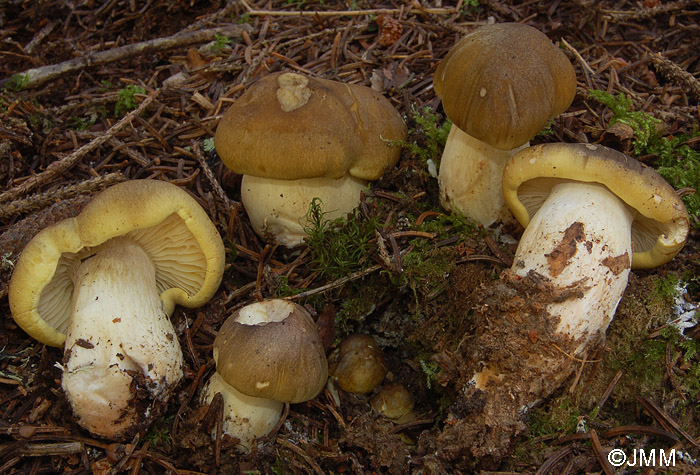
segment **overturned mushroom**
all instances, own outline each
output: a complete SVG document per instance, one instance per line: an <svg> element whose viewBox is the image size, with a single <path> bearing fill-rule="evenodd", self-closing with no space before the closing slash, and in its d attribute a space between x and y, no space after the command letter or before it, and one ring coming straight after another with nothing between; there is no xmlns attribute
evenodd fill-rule
<svg viewBox="0 0 700 475"><path fill-rule="evenodd" d="M496 285L484 289L474 315L477 333L467 346L464 357L467 362L466 376L472 378L463 385L463 397L477 409L457 422L442 435L446 453L455 458L465 456L464 446L470 447L468 456L498 456L508 452L514 436L526 429L523 420L529 409L557 390L593 346L603 339L626 286L630 268L648 268L664 264L680 251L688 233L688 214L678 195L654 170L623 154L602 146L583 144L550 144L530 147L514 155L505 167L502 183L506 202L525 229L516 253L512 268L504 273ZM478 439L479 445L469 444Z"/></svg>
<svg viewBox="0 0 700 475"><path fill-rule="evenodd" d="M233 171L243 175L241 187L242 200L255 231L262 236L269 237L289 247L301 244L305 236L306 216L313 198L320 198L327 219L342 217L359 205L362 190L366 189L369 181L378 179L386 169L397 163L401 147L391 145L391 141L406 140L407 129L401 117L386 98L367 87L308 77L295 73L275 73L261 79L253 85L227 110L217 128L215 139L216 149L224 164Z"/></svg>
<svg viewBox="0 0 700 475"><path fill-rule="evenodd" d="M483 26L473 31L453 47L438 67L434 79L435 91L441 99L446 115L453 122L441 160L439 172L440 199L445 208L465 215L486 226L490 225L500 219L510 219L501 191L501 174L506 161L540 131L550 119L567 109L574 97L576 89L576 78L573 68L564 53L537 29L517 22Z"/></svg>
<svg viewBox="0 0 700 475"><path fill-rule="evenodd" d="M223 432L239 440L239 446L246 451L250 450L254 440L268 434L279 421L284 403L300 403L314 398L325 385L328 373L327 363L316 325L309 314L303 307L285 300L276 299L250 304L240 309L224 322L215 340L213 349L216 371L202 392L202 401L209 404L217 393L221 393L225 402Z"/></svg>
<svg viewBox="0 0 700 475"><path fill-rule="evenodd" d="M176 334L169 318L177 304L192 308L204 304L216 292L222 277L224 258L223 242L205 212L188 193L169 183L152 180L136 180L116 185L99 194L74 218L67 219L43 230L27 244L15 268L10 285L9 298L13 317L21 328L40 342L54 346L64 345L62 385L79 423L95 435L111 439L125 439L148 424L157 410L157 404L165 402L182 377L182 355Z"/></svg>

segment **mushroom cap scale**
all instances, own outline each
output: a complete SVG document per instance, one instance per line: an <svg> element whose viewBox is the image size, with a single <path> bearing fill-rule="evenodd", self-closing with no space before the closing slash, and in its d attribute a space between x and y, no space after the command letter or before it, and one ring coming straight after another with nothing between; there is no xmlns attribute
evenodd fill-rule
<svg viewBox="0 0 700 475"><path fill-rule="evenodd" d="M386 98L370 88L317 78L310 78L294 73L275 73L264 77L255 83L226 111L217 128L215 136L215 147L224 164L236 173L280 180L292 180L308 178L339 178L346 174L365 180L377 180L387 167L395 165L400 155L401 147L390 145L389 141L406 140L407 129L400 115Z"/></svg>
<svg viewBox="0 0 700 475"><path fill-rule="evenodd" d="M27 244L15 266L9 289L9 300L13 317L21 328L38 341L53 346L62 346L69 321L73 288L72 275L80 262L94 253L112 238L123 236L139 244L151 258L156 268L156 283L166 313L171 314L176 303L187 307L197 307L208 301L218 288L223 273L224 249L220 236L204 210L187 192L170 183L153 180L134 180L114 185L98 195L74 218L64 220L41 231Z"/></svg>
<svg viewBox="0 0 700 475"><path fill-rule="evenodd" d="M664 264L677 254L685 242L688 233L689 217L683 202L668 183L651 168L624 154L600 145L552 143L529 147L515 154L506 165L503 176L503 191L506 203L520 223L526 227L554 185L568 180L601 183L627 205L634 215L632 230L633 251L632 268L651 268Z"/></svg>
<svg viewBox="0 0 700 475"><path fill-rule="evenodd" d="M315 322L304 308L292 302L276 299L251 304L240 309L224 322L214 342L214 357L218 372L225 382L247 396L272 399L282 402L298 403L312 399L319 393L325 384L328 376L327 362Z"/></svg>
<svg viewBox="0 0 700 475"><path fill-rule="evenodd" d="M551 118L566 110L573 100L576 89L576 78L574 70L565 54L550 41L547 36L531 26L514 23L503 23L482 26L466 36L451 50L437 68L434 78L435 91L441 99L446 114L454 124L468 134L498 149L507 150L523 145L538 133Z"/></svg>

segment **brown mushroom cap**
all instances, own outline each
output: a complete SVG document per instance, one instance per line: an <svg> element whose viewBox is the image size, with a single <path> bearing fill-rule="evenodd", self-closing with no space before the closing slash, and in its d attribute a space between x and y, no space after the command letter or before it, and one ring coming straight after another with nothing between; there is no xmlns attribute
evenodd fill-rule
<svg viewBox="0 0 700 475"><path fill-rule="evenodd" d="M274 73L257 81L226 111L217 128L215 136L215 147L224 164L236 173L280 180L291 180L307 178L340 178L348 173L357 179L377 180L387 167L394 166L400 155L400 147L387 142L406 139L407 129L400 115L386 98L368 87L303 76L296 73Z"/></svg>
<svg viewBox="0 0 700 475"><path fill-rule="evenodd" d="M240 309L224 322L214 342L214 357L217 363L217 371L225 381L243 394L254 397L272 399L282 402L298 403L314 398L324 386L328 377L327 362L315 322L304 308L292 302L278 299L255 303Z"/></svg>
<svg viewBox="0 0 700 475"><path fill-rule="evenodd" d="M95 197L78 216L57 223L41 231L27 244L15 266L9 290L10 305L13 317L21 328L38 341L53 346L62 346L70 319L73 288L72 274L82 260L95 253L97 247L116 237L124 237L138 243L152 260L156 268L156 284L166 313L171 314L176 304L192 307L200 306L212 297L220 284L225 260L223 243L215 227L199 204L185 191L170 183L153 180L133 180L112 186Z"/></svg>
<svg viewBox="0 0 700 475"><path fill-rule="evenodd" d="M352 334L345 338L334 352L329 356L329 371L332 377L336 379L339 385L344 391L357 394L365 394L370 392L382 382L387 372L386 363L381 349L372 336L363 334Z"/></svg>
<svg viewBox="0 0 700 475"><path fill-rule="evenodd" d="M633 251L632 268L652 268L663 264L673 258L684 245L688 232L689 218L684 204L671 186L653 169L626 155L601 145L553 143L529 147L515 154L506 165L503 176L503 190L506 203L519 222L526 227L549 193L553 186L567 180L598 183L605 186L629 207L635 217L632 226Z"/></svg>
<svg viewBox="0 0 700 475"><path fill-rule="evenodd" d="M454 124L468 134L498 149L510 150L526 143L540 131L551 118L566 110L573 100L576 89L576 79L574 70L565 54L550 41L548 37L533 27L516 23L503 23L480 27L462 39L447 55L437 68L434 78L435 92L441 97L445 113Z"/></svg>
<svg viewBox="0 0 700 475"><path fill-rule="evenodd" d="M396 383L391 383L386 385L376 394L371 398L370 403L373 409L377 414L381 414L390 419L398 420L407 415L413 409L415 402L413 396L404 385Z"/></svg>

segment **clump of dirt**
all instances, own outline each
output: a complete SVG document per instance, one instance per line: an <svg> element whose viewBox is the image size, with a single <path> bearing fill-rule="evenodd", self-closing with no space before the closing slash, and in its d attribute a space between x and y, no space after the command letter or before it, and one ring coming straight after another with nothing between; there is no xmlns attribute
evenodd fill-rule
<svg viewBox="0 0 700 475"><path fill-rule="evenodd" d="M528 410L553 393L577 368L575 359L571 355L582 341L566 337L555 331L559 319L548 314L547 307L554 299L562 298L551 284L540 276L530 274L522 278L505 270L497 283L481 288L473 317L475 328L473 334L466 336L457 355L460 378L456 381L459 397L449 409L445 429L437 438L441 456L448 464L470 469L477 458L482 468L496 468L510 452L518 436L527 432L525 421Z"/></svg>

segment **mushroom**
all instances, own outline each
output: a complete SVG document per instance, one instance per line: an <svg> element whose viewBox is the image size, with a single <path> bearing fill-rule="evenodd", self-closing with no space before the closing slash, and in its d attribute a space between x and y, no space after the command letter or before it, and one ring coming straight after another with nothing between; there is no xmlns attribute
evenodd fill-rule
<svg viewBox="0 0 700 475"><path fill-rule="evenodd" d="M370 403L373 409L376 413L384 416L398 424L402 424L413 420L415 416L413 409L415 402L411 393L404 385L396 383L391 383L382 387L380 391L371 398Z"/></svg>
<svg viewBox="0 0 700 475"><path fill-rule="evenodd" d="M61 221L41 231L25 247L15 267L9 290L10 309L18 325L41 343L64 348L62 386L79 424L94 434L109 439L126 439L148 424L158 409L156 403L165 403L182 377L182 355L176 334L169 318L177 304L189 307L199 307L211 298L221 282L224 263L224 248L220 236L203 209L188 193L169 183L152 180L135 180L115 185L99 194L75 217Z"/></svg>
<svg viewBox="0 0 700 475"><path fill-rule="evenodd" d="M511 155L523 147L555 116L567 109L573 100L576 89L575 73L565 54L537 29L517 22L483 26L473 31L452 48L437 68L434 78L434 89L441 99L445 113L453 123L441 159L438 177L441 203L446 209L464 214L487 227L498 220L511 220L501 193L501 178L503 167Z"/></svg>
<svg viewBox="0 0 700 475"><path fill-rule="evenodd" d="M652 169L621 153L599 145L558 143L532 146L515 154L504 167L503 190L506 202L517 219L526 228L519 243L511 269L503 273L495 285L482 289L473 315L476 332L464 348L465 374L471 378L462 389L463 399L479 409L465 415L441 436L444 442L460 436L460 446L469 446L472 440L480 442L468 450L468 457L494 457L508 452L514 436L526 430L522 422L529 409L553 393L580 365L592 348L603 340L625 288L631 267L643 269L662 265L678 253L686 240L689 223L687 211L674 189ZM462 453L464 448L445 447L446 453Z"/></svg>
<svg viewBox="0 0 700 475"><path fill-rule="evenodd" d="M213 355L216 365L216 372L202 391L202 403L210 403L217 393L221 393L224 400L224 417L223 432L238 439L240 447L249 452L254 440L269 433L279 421L284 403L299 403L315 398L325 385L328 375L327 362L316 325L309 314L303 307L287 300L273 299L248 305L238 310L224 322L214 342Z"/></svg>
<svg viewBox="0 0 700 475"><path fill-rule="evenodd" d="M371 335L359 334L352 334L345 338L337 349L333 351L329 357L329 371L332 380L336 381L339 387L347 392L357 394L366 394L372 392L383 380L387 372L386 363L381 349Z"/></svg>
<svg viewBox="0 0 700 475"><path fill-rule="evenodd" d="M580 341L583 347L590 338L607 329L626 286L630 268L646 269L664 264L679 252L686 240L689 220L684 204L669 184L651 168L619 152L600 145L556 143L531 147L516 154L507 164L503 176L503 191L506 202L519 222L526 228L516 252L512 272L520 277L535 271L559 288L580 287L581 295L549 305L549 314L558 321L557 331ZM573 354L580 354L580 347Z"/></svg>
<svg viewBox="0 0 700 475"><path fill-rule="evenodd" d="M216 130L215 147L224 164L233 171L242 175L241 197L254 230L261 236L275 240L289 248L301 244L305 236L304 228L308 223L306 216L313 198L322 200L325 219L332 219L344 216L359 204L362 191L367 189L368 181L378 179L386 169L398 161L401 149L391 142L405 140L408 131L401 117L388 100L370 88L286 72L268 75L255 83L226 111Z"/></svg>

